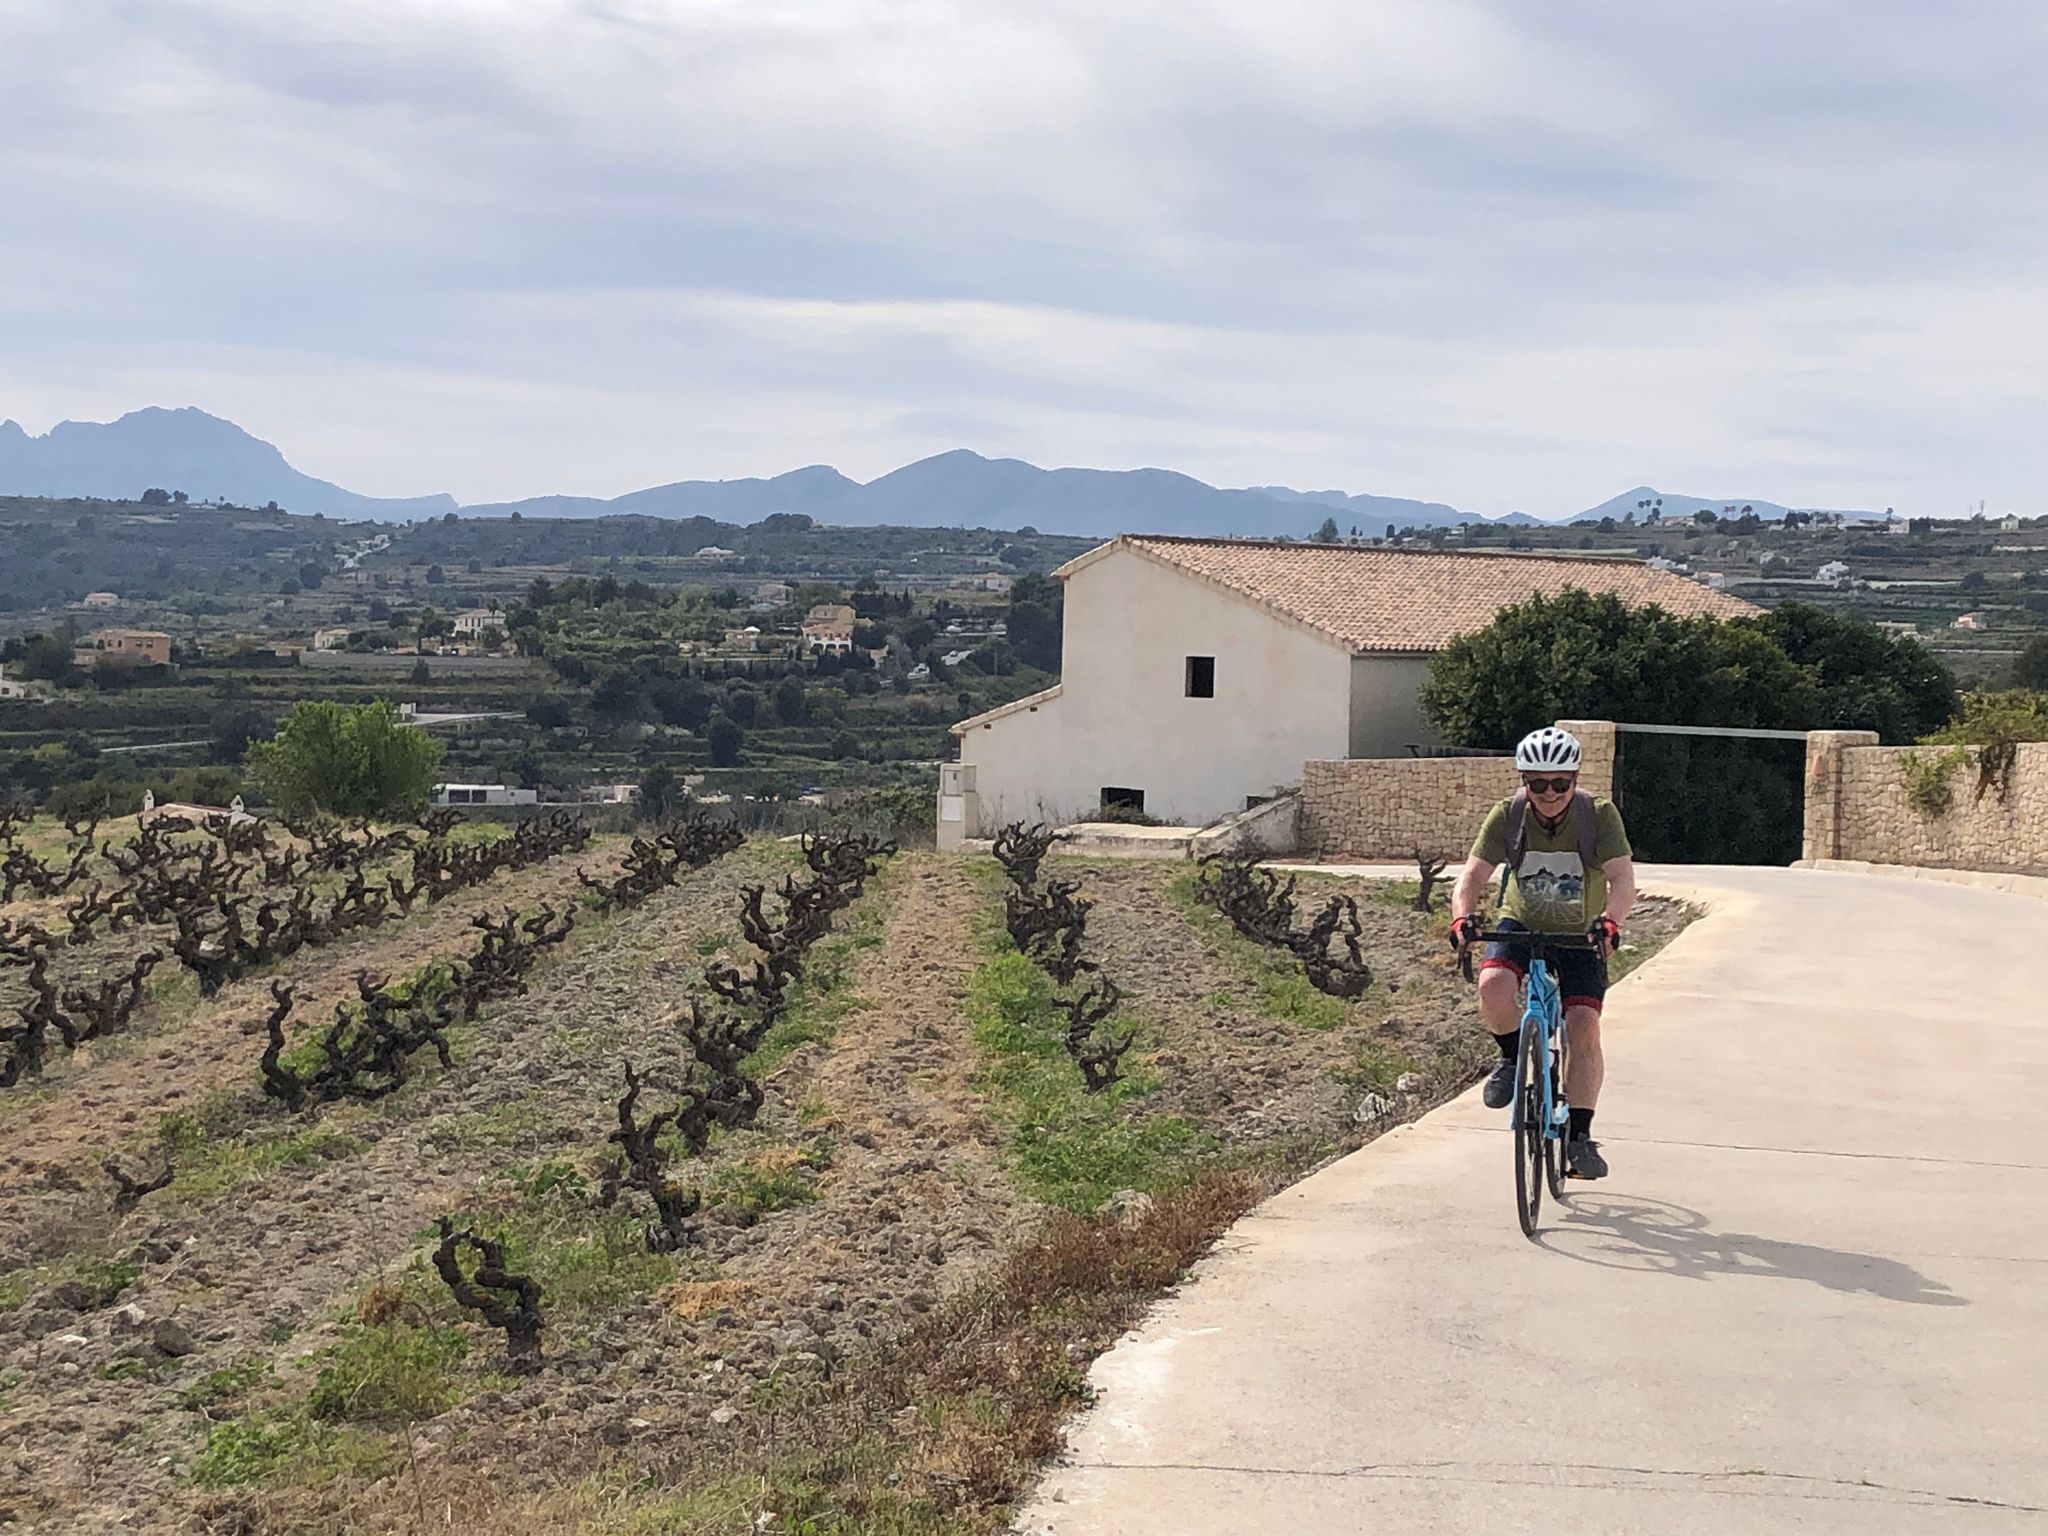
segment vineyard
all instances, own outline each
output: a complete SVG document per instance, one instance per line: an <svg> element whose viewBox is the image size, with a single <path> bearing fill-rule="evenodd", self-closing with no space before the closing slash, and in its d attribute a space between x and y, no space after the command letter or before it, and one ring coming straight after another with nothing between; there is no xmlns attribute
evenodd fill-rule
<svg viewBox="0 0 2048 1536"><path fill-rule="evenodd" d="M906 851L851 833L758 842L696 814L622 839L555 817L482 832L438 818L403 827L159 820L0 827L0 1169L0 1528L40 1532L963 1532L995 1529L1082 1396L1086 1361L1258 1195L1465 1086L1486 1058L1426 884L1357 887L1220 860L1197 868L1078 861L1045 828L1007 828L991 860ZM1676 905L1647 901L1631 936L1640 957L1684 923Z"/></svg>

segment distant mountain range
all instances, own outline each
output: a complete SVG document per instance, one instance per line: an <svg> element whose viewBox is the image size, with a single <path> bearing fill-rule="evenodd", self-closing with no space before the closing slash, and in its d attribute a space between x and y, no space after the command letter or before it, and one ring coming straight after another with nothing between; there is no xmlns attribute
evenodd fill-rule
<svg viewBox="0 0 2048 1536"><path fill-rule="evenodd" d="M13 419L0 423L0 494L134 500L150 487L184 491L194 500L220 500L257 507L273 501L290 511L350 518L401 520L456 511L459 504L449 495L393 499L364 496L296 471L275 446L197 408L171 409L152 407L128 413L112 423L61 422L43 436L30 436Z"/></svg>
<svg viewBox="0 0 2048 1536"><path fill-rule="evenodd" d="M296 471L276 447L196 408L150 407L105 424L63 422L43 436L31 436L12 420L0 424L0 495L135 499L150 486L185 491L190 497L355 519L404 520L460 511L469 516L591 517L625 514L749 524L778 513L798 513L832 525L1014 528L1086 536L1131 531L1193 535L1306 536L1332 518L1341 531L1377 536L1394 527L1490 522L1531 525L1545 521L1517 512L1492 520L1440 503L1329 490L1303 491L1277 485L1225 490L1170 470L1043 469L1016 459L989 459L963 448L918 461L863 484L826 465L809 466L767 479L674 482L607 499L559 495L463 507L447 494L395 499L364 496ZM1639 486L1566 521L1640 513L1640 503L1659 502L1666 518L1690 517L1697 510L1751 507L1762 517L1783 517L1784 507L1755 499L1687 497ZM1881 514L1849 510L1842 516L1864 520Z"/></svg>

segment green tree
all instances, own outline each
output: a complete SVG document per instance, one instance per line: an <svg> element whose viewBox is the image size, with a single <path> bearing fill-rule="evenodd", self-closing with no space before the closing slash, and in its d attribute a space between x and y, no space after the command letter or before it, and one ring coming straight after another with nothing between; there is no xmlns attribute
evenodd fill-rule
<svg viewBox="0 0 2048 1536"><path fill-rule="evenodd" d="M1425 713L1447 738L1464 746L1508 747L1529 730L1559 718L1603 718L1634 722L1801 728L1819 722L1819 690L1772 637L1752 623L1722 623L1706 617L1680 618L1656 606L1631 609L1612 594L1594 595L1575 589L1501 610L1488 627L1455 640L1433 659L1419 698Z"/></svg>
<svg viewBox="0 0 2048 1536"><path fill-rule="evenodd" d="M327 701L303 701L295 705L273 739L250 746L245 759L248 778L270 802L290 814L321 812L337 815L387 818L416 814L431 798L442 755L441 744L419 729L403 724L393 704L382 700L354 707Z"/></svg>
<svg viewBox="0 0 2048 1536"><path fill-rule="evenodd" d="M992 637L974 650L967 662L988 676L1008 676L1015 674L1017 663L1016 652L1004 637Z"/></svg>
<svg viewBox="0 0 2048 1536"><path fill-rule="evenodd" d="M641 776L637 813L641 820L659 820L682 807L689 797L673 768L665 764L658 763L649 767Z"/></svg>
<svg viewBox="0 0 2048 1536"><path fill-rule="evenodd" d="M751 728L758 719L760 695L754 690L742 683L728 687L724 701L724 710L743 728Z"/></svg>
<svg viewBox="0 0 2048 1536"><path fill-rule="evenodd" d="M52 633L36 633L8 642L0 652L0 660L18 663L21 677L34 680L63 681L71 678L76 669L74 659L74 638L65 628Z"/></svg>
<svg viewBox="0 0 2048 1536"><path fill-rule="evenodd" d="M326 573L323 565L316 561L307 561L299 569L298 578L302 588L308 591L316 590L321 586Z"/></svg>
<svg viewBox="0 0 2048 1536"><path fill-rule="evenodd" d="M1007 635L1018 661L1027 666L1056 673L1061 667L1064 587L1058 580L1042 575L1019 576L1012 589L1006 624Z"/></svg>
<svg viewBox="0 0 2048 1536"><path fill-rule="evenodd" d="M2048 691L2048 635L2037 635L2023 648L2014 664L2013 681L2018 688Z"/></svg>
<svg viewBox="0 0 2048 1536"><path fill-rule="evenodd" d="M1313 542L1324 544L1336 544L1341 537L1339 528L1333 516L1325 518L1322 524L1311 537Z"/></svg>
<svg viewBox="0 0 2048 1536"><path fill-rule="evenodd" d="M727 716L718 713L710 722L708 740L711 761L714 766L723 767L737 766L740 757L741 735L739 727Z"/></svg>
<svg viewBox="0 0 2048 1536"><path fill-rule="evenodd" d="M621 670L608 674L591 695L591 709L594 715L614 725L626 724L643 717L647 703L641 680L633 673Z"/></svg>
<svg viewBox="0 0 2048 1536"><path fill-rule="evenodd" d="M1809 728L1872 729L1887 743L1909 743L1940 727L1956 710L1956 680L1934 656L1913 637L1894 634L1871 622L1834 614L1812 605L1795 603L1776 608L1753 622L1780 645L1792 661L1806 670L1819 691L1818 710Z"/></svg>
<svg viewBox="0 0 2048 1536"><path fill-rule="evenodd" d="M571 723L572 717L571 707L566 699L553 695L544 695L530 702L525 713L531 722L544 728L556 729L566 727Z"/></svg>
<svg viewBox="0 0 2048 1536"><path fill-rule="evenodd" d="M776 723L786 726L797 726L806 723L809 717L806 693L802 680L794 676L787 676L779 681L772 695Z"/></svg>

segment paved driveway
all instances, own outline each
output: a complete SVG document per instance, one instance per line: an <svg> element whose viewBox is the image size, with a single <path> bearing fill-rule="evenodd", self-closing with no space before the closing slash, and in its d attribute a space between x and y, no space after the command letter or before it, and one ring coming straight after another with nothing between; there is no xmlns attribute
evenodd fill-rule
<svg viewBox="0 0 2048 1536"><path fill-rule="evenodd" d="M1615 1174L1545 1212L1540 1244L1518 1233L1506 1121L1469 1095L1283 1192L1241 1224L1182 1291L1095 1367L1099 1400L1019 1524L1032 1533L1634 1532L2048 1533L2048 925L2048 902L1972 889L1819 871L1652 870L1648 888L1697 896L1711 911L1610 998L1607 1090L1598 1126Z"/></svg>

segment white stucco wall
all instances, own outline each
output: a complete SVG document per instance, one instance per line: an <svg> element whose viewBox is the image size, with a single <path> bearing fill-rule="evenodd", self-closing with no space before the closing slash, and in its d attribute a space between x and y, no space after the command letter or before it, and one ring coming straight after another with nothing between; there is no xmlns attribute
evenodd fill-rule
<svg viewBox="0 0 2048 1536"><path fill-rule="evenodd" d="M1349 752L1352 758L1406 757L1408 744L1439 745L1442 738L1424 718L1418 702L1418 692L1427 675L1428 657L1364 655L1352 659Z"/></svg>
<svg viewBox="0 0 2048 1536"><path fill-rule="evenodd" d="M961 761L977 765L983 827L1017 819L1071 820L1096 810L1104 787L1143 789L1147 813L1174 822L1198 826L1245 807L1246 796L1299 782L1304 760L1349 755L1353 659L1342 646L1133 550L1120 548L1066 579L1062 691L1038 705L969 729L961 738ZM1191 654L1215 657L1215 698L1185 697L1185 663Z"/></svg>

